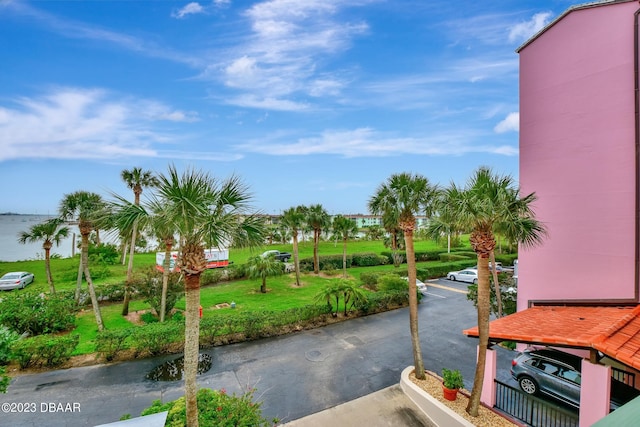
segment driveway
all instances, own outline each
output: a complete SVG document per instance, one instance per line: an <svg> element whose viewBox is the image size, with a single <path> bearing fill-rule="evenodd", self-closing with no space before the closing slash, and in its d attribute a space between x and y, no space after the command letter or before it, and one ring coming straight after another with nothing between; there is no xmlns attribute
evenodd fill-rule
<svg viewBox="0 0 640 427"><path fill-rule="evenodd" d="M413 363L408 321L408 309L404 308L285 336L207 349L213 360L212 370L198 377L200 387L224 388L230 393L241 393L248 388L256 388L255 399L262 402L263 415L270 419L276 417L285 423L355 399L399 383L401 370ZM0 395L3 411L1 424L15 426L89 426L116 421L124 414L136 416L155 399L172 400L183 395L183 381L157 382L145 379L146 373L159 364L178 356L173 355L128 362L47 372L40 374L20 376L13 380L6 395ZM476 314L472 303L466 300L463 284L443 280L427 283L428 291L419 308L421 345L426 368L440 374L443 367L460 370L464 377L465 387L470 389L472 385L477 340L465 337L460 331L476 324ZM501 378L509 378L511 352L499 348L498 361ZM6 404L12 409L20 412L5 412Z"/></svg>

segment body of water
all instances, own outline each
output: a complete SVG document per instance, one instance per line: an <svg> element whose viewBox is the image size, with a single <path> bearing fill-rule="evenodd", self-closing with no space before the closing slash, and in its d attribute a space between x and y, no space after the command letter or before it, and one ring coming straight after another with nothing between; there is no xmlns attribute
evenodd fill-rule
<svg viewBox="0 0 640 427"><path fill-rule="evenodd" d="M24 231L28 232L32 226L43 222L53 217L46 215L20 215L4 214L0 216L0 261L16 261L25 260L44 259L44 251L42 248L42 242L22 244L18 242L19 233ZM73 248L73 237L74 233L79 237L77 226L69 226L70 230L69 237L61 241L59 246L54 245L51 250L51 254L58 254L63 257L71 257Z"/></svg>

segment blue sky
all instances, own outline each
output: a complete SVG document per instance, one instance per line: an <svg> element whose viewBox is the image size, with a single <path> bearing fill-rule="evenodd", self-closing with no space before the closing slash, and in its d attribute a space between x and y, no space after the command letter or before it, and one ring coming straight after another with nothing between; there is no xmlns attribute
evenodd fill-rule
<svg viewBox="0 0 640 427"><path fill-rule="evenodd" d="M3 184L0 212L54 214L63 195L82 189L108 196L110 191L132 197L120 178L121 170L138 167L163 173L169 164L206 170L221 180L236 173L252 190L256 210L273 214L299 204L321 203L330 213L367 213L367 200L391 174L405 171L422 174L435 184L463 183L478 165L490 166L497 172L518 177L518 57L516 47L576 2L555 0L496 0L489 2L434 0L395 0L147 1L40 1L0 0L0 179Z"/></svg>

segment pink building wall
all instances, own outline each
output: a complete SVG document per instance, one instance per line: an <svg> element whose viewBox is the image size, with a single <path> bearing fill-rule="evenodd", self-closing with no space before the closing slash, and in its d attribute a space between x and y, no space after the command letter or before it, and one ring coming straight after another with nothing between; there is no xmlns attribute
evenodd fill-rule
<svg viewBox="0 0 640 427"><path fill-rule="evenodd" d="M531 300L610 300L635 298L635 161L634 102L634 13L640 7L637 2L626 2L571 11L520 51L520 182L523 194L534 192L539 196L535 208L536 216L548 226L549 236L542 246L529 250L520 249L519 262L518 309L523 310Z"/></svg>

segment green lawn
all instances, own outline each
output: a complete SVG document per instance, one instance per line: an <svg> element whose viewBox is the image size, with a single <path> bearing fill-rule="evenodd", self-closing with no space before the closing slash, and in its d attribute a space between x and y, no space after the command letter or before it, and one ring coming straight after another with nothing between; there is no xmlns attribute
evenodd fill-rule
<svg viewBox="0 0 640 427"><path fill-rule="evenodd" d="M201 304L203 308L203 317L233 315L244 312L269 311L283 311L291 308L315 303L315 297L319 290L331 280L340 280L341 274L328 278L311 274L302 274L300 287L295 285L295 274L267 278L267 294L259 293L260 280L240 280L202 288L201 293ZM80 342L74 354L87 354L95 351L95 339L97 331L93 310L90 306L84 308L77 316L75 332L81 334ZM68 259L52 259L52 269L57 290L75 289L79 257ZM0 273L11 271L24 270L33 272L37 277L36 282L28 287L27 291L48 292L44 263L41 259L36 261L0 262ZM126 276L126 266L120 265L104 266L92 264L91 269L95 284L122 283ZM130 327L131 323L121 316L122 305L118 303L101 305L101 311L106 329L113 329ZM249 257L270 248L292 252L292 245L275 245L257 250L239 249L230 249L230 260L237 264L244 264ZM379 253L387 250L380 241L354 241L347 244L348 253L372 252ZM136 254L134 266L136 270L155 265L155 253ZM342 242L321 242L319 250L320 255L333 255L342 253ZM362 271L394 270L392 265L348 269L348 274L357 281ZM300 258L312 257L313 252L312 242L302 242L299 248ZM438 246L433 241L416 241L416 251L437 250ZM133 300L130 306L130 312L149 309L149 305L142 300ZM185 306L184 297L176 303L176 308L184 310ZM235 309L222 306L233 302L237 305Z"/></svg>

